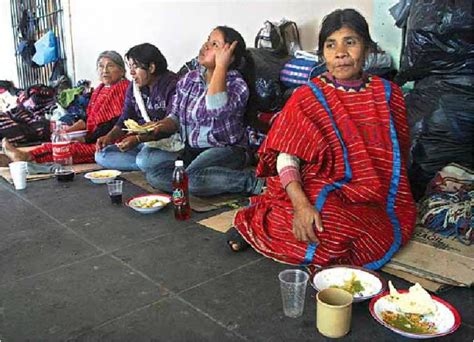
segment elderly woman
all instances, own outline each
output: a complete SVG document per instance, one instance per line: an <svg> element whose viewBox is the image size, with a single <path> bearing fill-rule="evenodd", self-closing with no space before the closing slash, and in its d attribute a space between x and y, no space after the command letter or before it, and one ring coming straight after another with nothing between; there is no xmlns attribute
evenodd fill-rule
<svg viewBox="0 0 474 342"><path fill-rule="evenodd" d="M98 139L96 146L97 151L95 157L96 162L104 167L128 171L137 170L147 171L153 168L162 161L163 155L160 150L143 143L155 140L154 134L140 135L133 133L126 135L124 121L130 119L142 125L148 122L162 120L167 114L171 106L172 98L175 93L177 75L167 69L167 61L158 48L151 44L145 43L133 47L125 54L133 81L127 90L125 104L121 116L111 131L106 135ZM113 143L118 139L122 139L118 144Z"/></svg>
<svg viewBox="0 0 474 342"><path fill-rule="evenodd" d="M244 78L249 61L246 51L246 45L240 33L230 27L219 26L212 30L207 40L201 47L198 58L199 69L188 72L178 83L176 93L170 113L155 130L155 135L164 135L179 131L185 144L183 153L164 152L163 162L146 174L147 179L151 185L164 191L171 192L173 167L175 158L183 158L189 178L189 189L192 194L200 196L209 196L225 193L259 193L262 183L257 180L253 171L243 169L247 163L247 136L243 118L249 96L249 89Z"/></svg>
<svg viewBox="0 0 474 342"><path fill-rule="evenodd" d="M88 105L86 121L80 120L67 130L70 132L87 129L87 134L84 141L75 143L71 145L71 150L74 164L83 163L90 163L94 162L95 145L97 139L106 134L113 126L120 115L125 99L125 93L130 82L124 78L125 72L125 66L122 57L116 51L104 51L99 56L96 63L101 84L94 90ZM52 162L52 143L46 143L39 147L28 152L22 151L14 147L5 138L2 141L3 152L13 161L33 161L39 163Z"/></svg>
<svg viewBox="0 0 474 342"><path fill-rule="evenodd" d="M370 36L368 26L363 16L353 9L335 10L324 19L319 36L319 50L326 63L328 71L298 89L290 99L272 127L259 152L260 158L256 173L267 178L267 190L263 195L251 198L250 206L239 211L234 220L235 229L228 234L228 242L233 251L245 248L248 243L261 254L284 263L303 265L353 264L375 270L385 264L401 246L407 242L414 228L416 213L405 170L409 146L405 107L401 90L394 84L380 78L364 74L362 70L365 58L375 45Z"/></svg>

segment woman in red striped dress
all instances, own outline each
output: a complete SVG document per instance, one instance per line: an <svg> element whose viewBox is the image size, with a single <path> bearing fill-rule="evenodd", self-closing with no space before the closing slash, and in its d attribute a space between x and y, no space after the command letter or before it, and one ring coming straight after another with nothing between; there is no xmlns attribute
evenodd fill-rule
<svg viewBox="0 0 474 342"><path fill-rule="evenodd" d="M363 68L365 57L376 46L370 36L367 23L362 15L353 9L335 10L324 19L319 36L319 50L325 60L328 72L301 87L294 93L273 125L259 152L260 158L256 175L267 178L267 189L264 194L251 198L251 204L237 213L234 224L239 234L230 234L229 243L234 250L242 249L248 244L263 255L285 263L303 265L353 264L372 269L381 268L410 237L415 223L416 209L409 187L405 170L409 146L409 138L404 100L400 89L394 84L375 76L364 75Z"/></svg>
<svg viewBox="0 0 474 342"><path fill-rule="evenodd" d="M86 123L82 120L78 121L71 127L67 130L70 132L87 129L87 133L86 137L71 144L71 148L74 164L85 163L93 163L96 149L95 143L98 138L108 133L121 113L125 98L125 93L130 82L125 77L125 66L122 57L116 51L104 51L99 56L97 60L97 68L101 83L94 91L91 97L87 110L87 114ZM12 161L33 161L39 163L53 162L52 151L52 143L46 143L28 152L18 150L5 139L2 142L3 151Z"/></svg>

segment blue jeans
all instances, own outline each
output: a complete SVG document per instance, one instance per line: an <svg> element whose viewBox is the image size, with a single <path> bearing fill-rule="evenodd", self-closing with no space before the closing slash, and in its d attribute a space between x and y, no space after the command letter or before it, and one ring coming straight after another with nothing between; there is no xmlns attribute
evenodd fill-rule
<svg viewBox="0 0 474 342"><path fill-rule="evenodd" d="M171 160L173 164L178 155L177 153L168 152L146 146L145 144L140 144L130 150L125 152L121 152L116 145L110 145L95 153L95 161L102 166L109 169L116 169L124 171L140 171L147 172L155 168L162 163Z"/></svg>
<svg viewBox="0 0 474 342"><path fill-rule="evenodd" d="M211 196L226 193L236 193L249 194L253 193L256 187L257 180L254 170L243 170L246 164L246 152L244 148L228 146L230 147L216 147L207 149L198 155L190 164L186 169L189 179L189 192L194 195L199 196ZM147 181L154 187L170 193L172 192L172 176L174 168L174 161L168 159L146 174Z"/></svg>

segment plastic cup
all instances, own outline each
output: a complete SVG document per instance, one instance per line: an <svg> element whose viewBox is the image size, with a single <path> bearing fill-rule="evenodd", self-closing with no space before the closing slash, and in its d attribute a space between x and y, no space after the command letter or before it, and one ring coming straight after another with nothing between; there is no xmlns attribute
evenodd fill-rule
<svg viewBox="0 0 474 342"><path fill-rule="evenodd" d="M280 272L279 275L280 285L283 309L285 316L293 318L300 317L303 313L306 289L309 276L306 272L296 269L290 269Z"/></svg>
<svg viewBox="0 0 474 342"><path fill-rule="evenodd" d="M16 190L22 190L26 188L26 179L28 172L27 162L23 161L17 161L15 162L9 163L9 167L11 176Z"/></svg>
<svg viewBox="0 0 474 342"><path fill-rule="evenodd" d="M321 291L316 295L317 305L317 312L316 323L318 331L324 336L332 338L339 338L344 336L349 332L351 324L352 306L353 298L352 294L344 290L336 288L328 288Z"/></svg>
<svg viewBox="0 0 474 342"><path fill-rule="evenodd" d="M121 180L113 180L109 182L107 182L107 187L108 191L112 204L114 204L118 205L122 204L122 197L123 181Z"/></svg>

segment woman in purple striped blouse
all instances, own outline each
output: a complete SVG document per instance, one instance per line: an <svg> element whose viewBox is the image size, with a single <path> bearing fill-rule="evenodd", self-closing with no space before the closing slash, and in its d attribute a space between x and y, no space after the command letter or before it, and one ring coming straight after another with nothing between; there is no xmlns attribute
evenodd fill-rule
<svg viewBox="0 0 474 342"><path fill-rule="evenodd" d="M155 136L165 136L179 130L185 144L184 151L175 156L184 160L189 179L189 187L192 194L200 196L209 196L225 193L240 193L251 194L260 191L261 185L253 170L244 170L248 162L248 141L244 121L244 115L249 96L249 88L244 78L245 72L251 62L247 55L245 42L240 34L234 29L224 26L217 26L211 33L199 52L199 68L188 73L178 82L170 113L155 130ZM146 173L147 179L151 185L164 191L171 192L172 174L175 160L168 160Z"/></svg>

